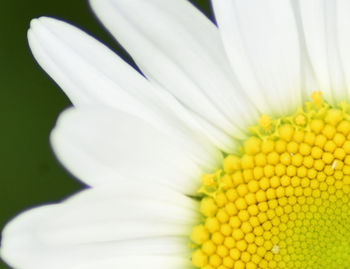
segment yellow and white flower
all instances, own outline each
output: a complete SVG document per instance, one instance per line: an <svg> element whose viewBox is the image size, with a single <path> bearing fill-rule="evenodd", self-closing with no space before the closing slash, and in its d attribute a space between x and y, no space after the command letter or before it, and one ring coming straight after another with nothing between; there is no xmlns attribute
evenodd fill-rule
<svg viewBox="0 0 350 269"><path fill-rule="evenodd" d="M137 72L109 49L82 31L62 21L45 17L33 20L28 35L29 43L36 60L67 94L74 106L61 114L51 136L52 145L58 158L73 175L91 187L60 203L32 209L18 216L7 225L2 234L1 257L11 266L18 269L160 268L164 269L193 268L211 269L246 268L350 268L350 262L350 42L350 0L211 0L218 27L185 0L90 0L93 9L104 25L130 54L144 75Z"/></svg>

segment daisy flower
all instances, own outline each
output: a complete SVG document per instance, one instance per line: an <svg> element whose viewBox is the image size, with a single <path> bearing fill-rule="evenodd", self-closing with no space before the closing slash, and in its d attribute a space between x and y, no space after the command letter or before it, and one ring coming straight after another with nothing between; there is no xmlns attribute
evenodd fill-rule
<svg viewBox="0 0 350 269"><path fill-rule="evenodd" d="M35 59L71 99L74 106L61 114L51 136L52 146L59 160L77 178L90 187L62 202L29 210L9 222L2 233L1 256L10 266L19 269L161 268L166 269L193 268L209 269L300 268L350 268L350 262L350 45L350 0L212 0L217 26L185 0L89 0L94 12L110 32L130 54L143 74L135 70L105 46L82 31L62 21L45 17L33 20L27 37Z"/></svg>

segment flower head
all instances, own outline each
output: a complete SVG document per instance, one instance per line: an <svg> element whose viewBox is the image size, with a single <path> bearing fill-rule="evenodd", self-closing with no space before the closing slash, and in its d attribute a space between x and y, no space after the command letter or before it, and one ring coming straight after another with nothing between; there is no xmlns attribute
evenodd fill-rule
<svg viewBox="0 0 350 269"><path fill-rule="evenodd" d="M35 59L67 94L74 106L61 114L51 136L52 145L58 158L69 171L90 188L58 204L43 206L23 213L10 222L3 231L1 257L14 268L33 269L59 268L74 269L111 268L199 268L203 269L254 268L346 268L350 266L349 241L350 197L350 103L348 91L350 84L350 2L346 0L327 1L319 0L212 0L217 26L185 0L90 0L92 8L103 23L133 58L144 75L137 72L109 49L82 31L64 22L46 17L33 20L27 36Z"/></svg>

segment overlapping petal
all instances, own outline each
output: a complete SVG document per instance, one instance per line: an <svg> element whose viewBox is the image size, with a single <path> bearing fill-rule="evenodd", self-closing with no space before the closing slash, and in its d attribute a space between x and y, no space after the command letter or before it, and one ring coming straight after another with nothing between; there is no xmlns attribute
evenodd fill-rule
<svg viewBox="0 0 350 269"><path fill-rule="evenodd" d="M113 181L121 176L135 181L135 185L138 181L153 180L172 187L184 193L195 194L200 185L200 177L202 172L209 171L220 163L222 154L197 136L190 137L188 133L179 131L171 133L162 131L154 127L140 118L120 111L102 108L87 107L86 109L70 109L61 116L52 135L52 144L57 155L64 165L76 176L90 185L98 185Z"/></svg>
<svg viewBox="0 0 350 269"><path fill-rule="evenodd" d="M178 125L184 125L209 138L220 149L227 152L231 152L237 148L232 138L200 115L194 113L186 109L172 96L162 88L151 84L141 75L105 46L80 30L67 23L49 18L43 17L32 21L30 29L28 33L29 43L33 53L38 62L44 69L62 88L76 107L82 107L92 105L106 106L116 108L139 116L155 125L159 128L176 129Z"/></svg>
<svg viewBox="0 0 350 269"><path fill-rule="evenodd" d="M202 173L209 173L223 161L221 151L233 152L240 143L235 138L244 138L248 126L256 123L260 113L276 116L289 114L300 105L307 90L322 90L330 103L342 101L349 96L350 82L350 3L346 0L297 0L212 0L219 29L186 0L90 0L93 9L108 29L133 57L145 76L141 75L106 47L88 35L64 22L47 18L34 19L28 34L30 46L38 62L69 96L75 106L61 115L51 137L53 147L62 164L79 179L93 187L60 204L41 207L24 213L10 223L3 232L1 255L11 266L20 269L66 268L70 269L117 268L152 268L173 269L190 267L187 247L189 230L199 219L197 202L183 194L196 195ZM305 89L307 79L313 81L315 75L318 84L316 89Z"/></svg>
<svg viewBox="0 0 350 269"><path fill-rule="evenodd" d="M239 87L232 74L216 27L186 0L151 0L147 1L137 0L99 0L91 2L93 9L104 24L109 30L131 55L141 69L150 80L161 85L168 90L175 96L189 109L197 113L234 137L243 137L246 127L256 122L257 114L255 109L247 99L244 92L239 91Z"/></svg>

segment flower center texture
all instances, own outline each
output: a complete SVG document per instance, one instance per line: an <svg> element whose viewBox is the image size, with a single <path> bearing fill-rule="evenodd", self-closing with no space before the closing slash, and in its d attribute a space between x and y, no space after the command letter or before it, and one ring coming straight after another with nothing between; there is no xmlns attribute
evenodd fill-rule
<svg viewBox="0 0 350 269"><path fill-rule="evenodd" d="M261 116L258 126L250 128L250 136L243 142L239 153L226 156L221 166L212 174L202 175L200 210L203 222L193 227L190 237L193 243L192 264L201 269L255 268L350 268L350 104L343 102L333 107L323 100L320 92L313 92L311 101L306 103L293 115L272 120L267 116Z"/></svg>

